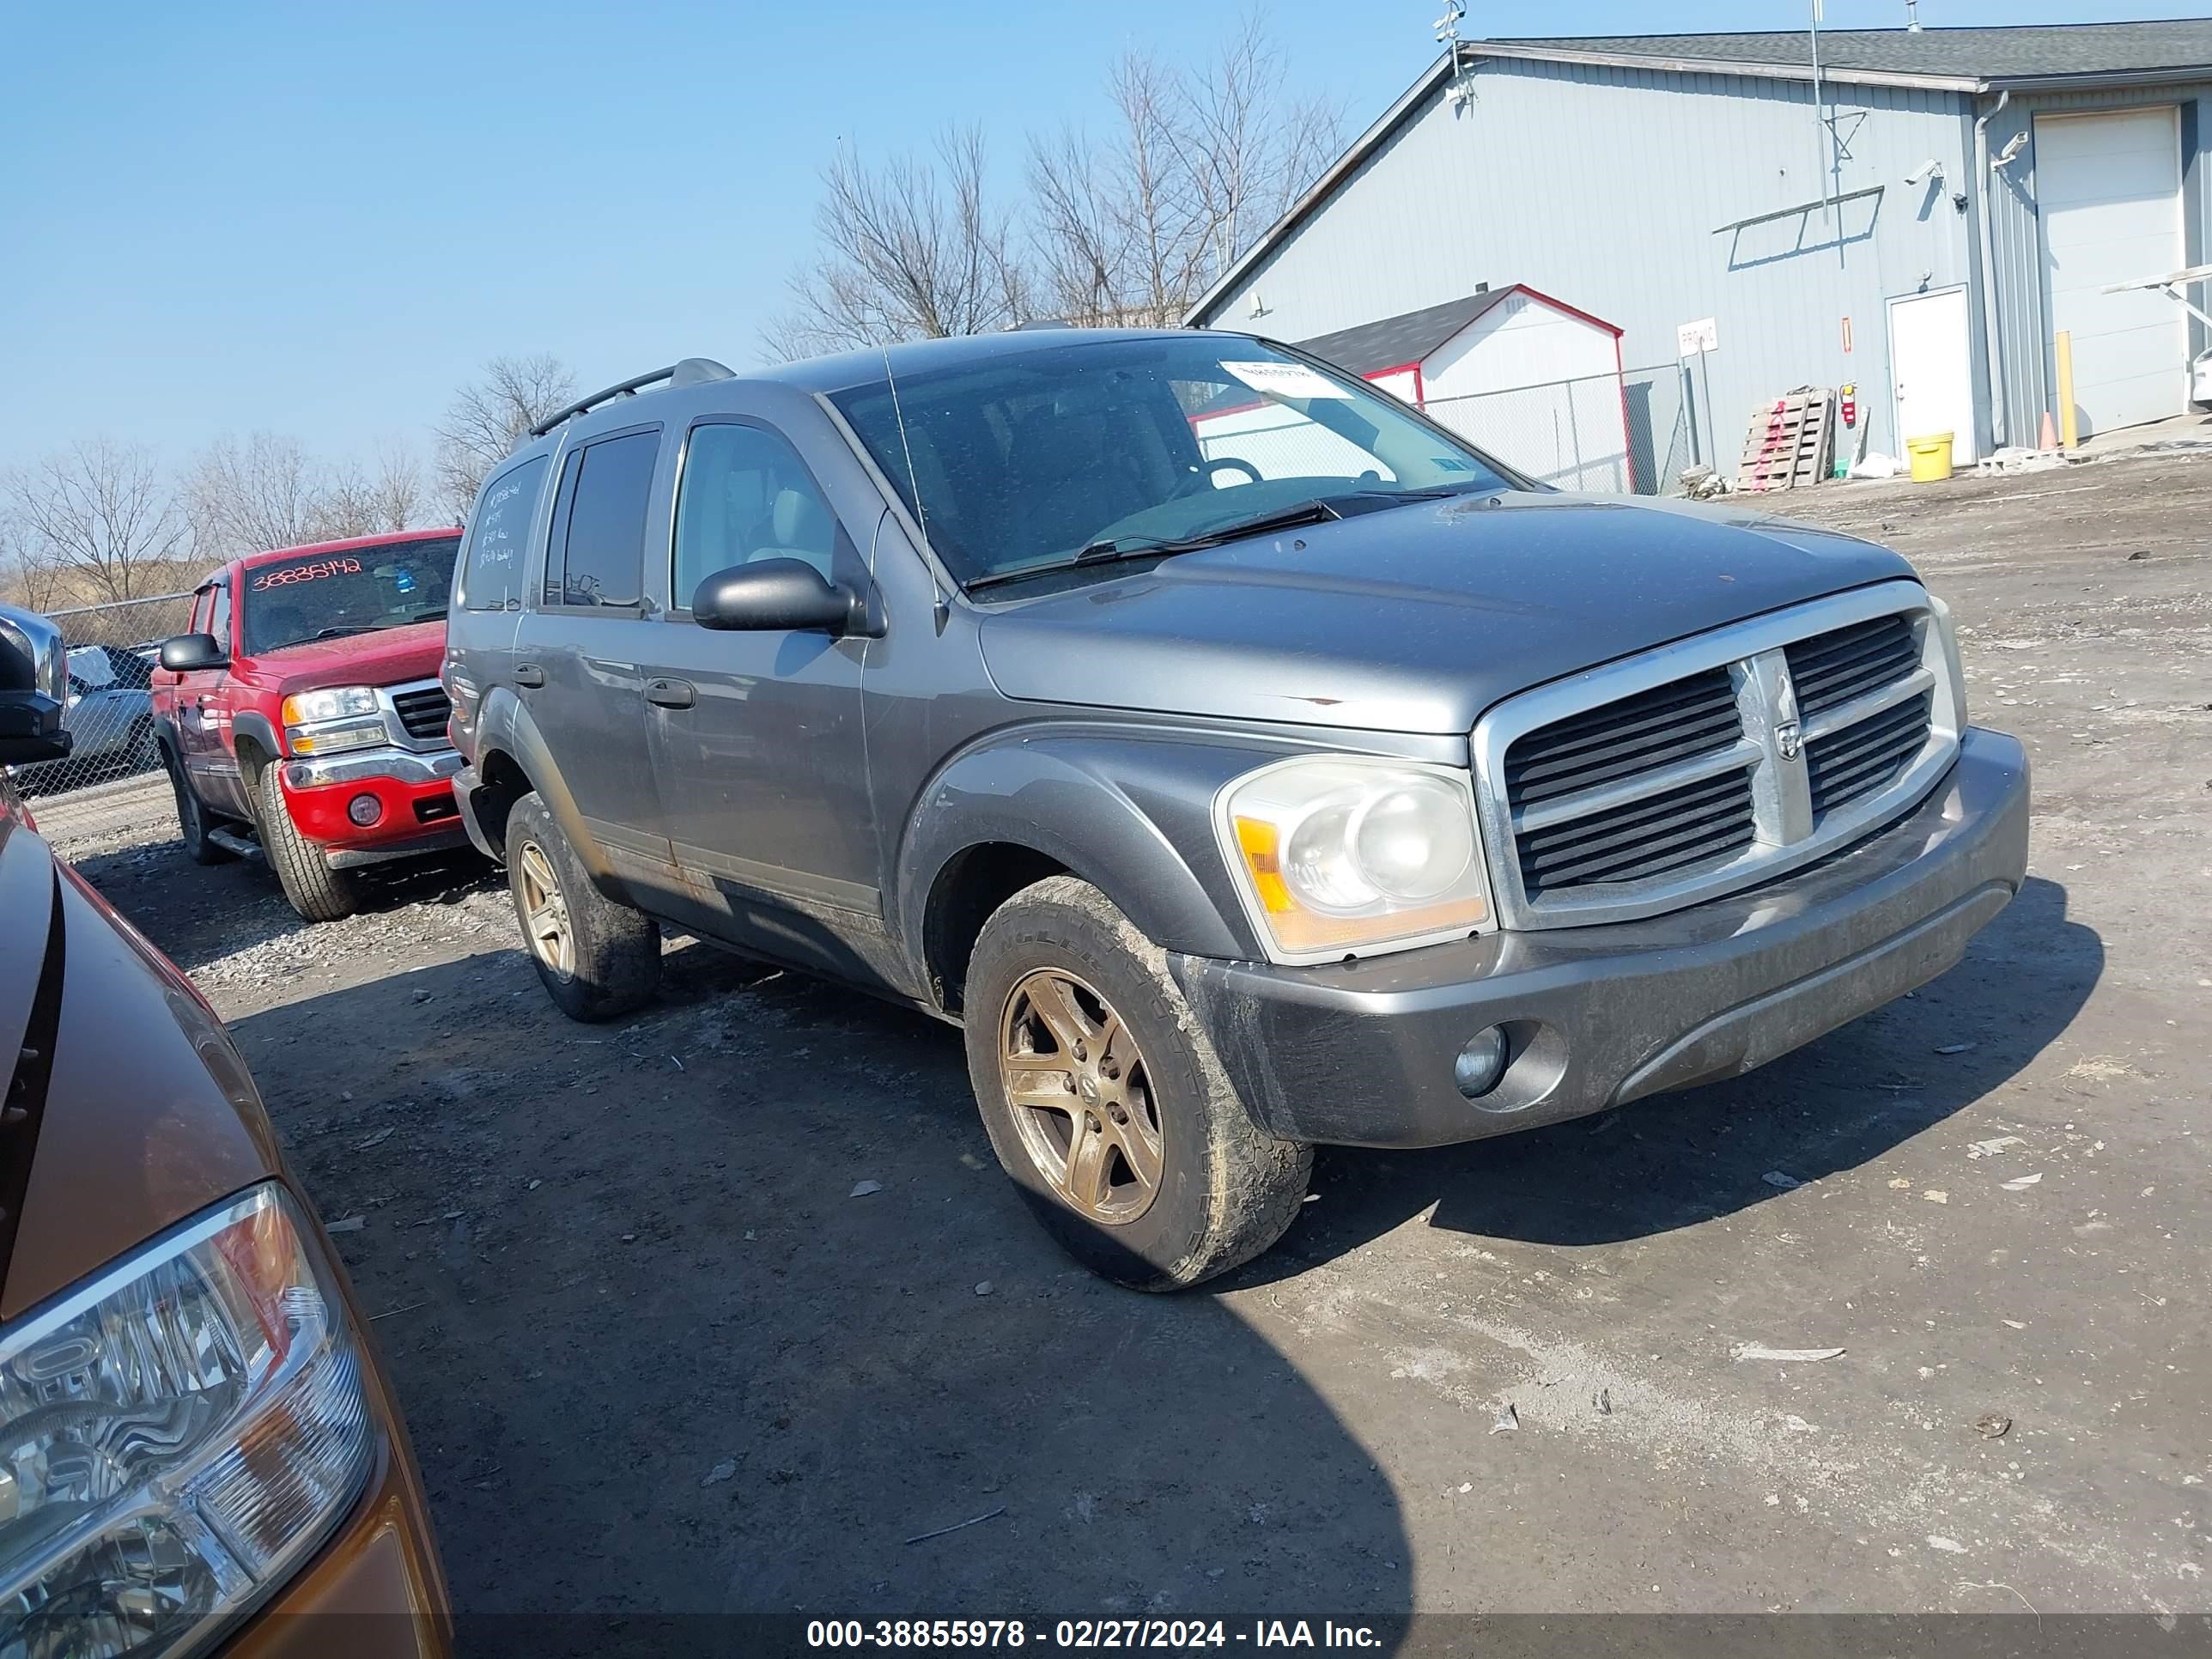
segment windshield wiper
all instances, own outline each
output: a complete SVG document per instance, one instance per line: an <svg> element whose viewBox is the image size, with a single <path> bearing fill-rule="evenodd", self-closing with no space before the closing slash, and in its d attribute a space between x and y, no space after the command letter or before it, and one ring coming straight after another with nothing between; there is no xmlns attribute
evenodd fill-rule
<svg viewBox="0 0 2212 1659"><path fill-rule="evenodd" d="M1170 538L1111 538L1094 543L1079 553L1072 562L1079 564L1161 553L1172 554L1212 548L1233 539L1340 519L1346 515L1328 500L1313 498L1280 509L1184 537Z"/></svg>
<svg viewBox="0 0 2212 1659"><path fill-rule="evenodd" d="M1170 538L1106 538L1091 542L1072 557L1007 571L994 572L966 582L969 591L1103 563L1179 554L1213 548L1232 539L1340 519L1345 515L1322 499L1315 498L1276 511L1189 536Z"/></svg>

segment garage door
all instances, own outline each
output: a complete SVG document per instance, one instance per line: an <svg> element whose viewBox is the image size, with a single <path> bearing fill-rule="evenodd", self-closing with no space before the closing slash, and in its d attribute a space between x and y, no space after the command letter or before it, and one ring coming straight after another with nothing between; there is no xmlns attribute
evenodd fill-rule
<svg viewBox="0 0 2212 1659"><path fill-rule="evenodd" d="M2186 313L2163 295L2144 292L2104 294L2105 286L2167 273L2185 265L2178 108L2163 106L2084 116L2038 116L2034 124L2035 188L2042 221L2047 309L2051 329L2071 333L2077 415L2083 435L2186 411Z"/></svg>

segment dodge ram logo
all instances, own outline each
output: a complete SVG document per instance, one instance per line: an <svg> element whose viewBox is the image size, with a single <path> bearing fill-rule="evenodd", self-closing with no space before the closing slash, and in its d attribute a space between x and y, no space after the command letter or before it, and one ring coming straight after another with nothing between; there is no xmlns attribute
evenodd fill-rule
<svg viewBox="0 0 2212 1659"><path fill-rule="evenodd" d="M1778 672L1772 703L1772 735L1776 749L1784 761L1796 761L1801 754L1802 744L1799 709L1790 679L1785 668Z"/></svg>

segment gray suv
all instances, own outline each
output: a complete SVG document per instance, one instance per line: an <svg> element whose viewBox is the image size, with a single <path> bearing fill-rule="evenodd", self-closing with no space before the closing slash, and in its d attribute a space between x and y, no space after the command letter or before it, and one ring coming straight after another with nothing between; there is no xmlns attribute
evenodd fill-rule
<svg viewBox="0 0 2212 1659"><path fill-rule="evenodd" d="M446 668L470 835L507 870L524 934L550 995L579 1019L617 1016L653 994L663 926L914 1006L962 1025L973 1087L998 1157L1050 1231L1094 1270L1149 1290L1192 1285L1263 1251L1297 1215L1316 1143L1433 1146L1553 1122L1749 1070L1941 974L2017 890L2026 867L2028 772L2017 741L1968 726L1948 612L1900 557L1872 544L1753 514L1550 492L1358 380L1284 347L1229 333L1027 331L796 363L744 376L696 359L586 399L544 425L486 482L461 552Z"/></svg>

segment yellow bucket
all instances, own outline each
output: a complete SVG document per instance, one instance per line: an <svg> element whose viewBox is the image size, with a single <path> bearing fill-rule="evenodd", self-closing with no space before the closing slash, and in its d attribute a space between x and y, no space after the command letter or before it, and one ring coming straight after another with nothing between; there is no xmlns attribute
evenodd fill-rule
<svg viewBox="0 0 2212 1659"><path fill-rule="evenodd" d="M1906 445L1910 459L1910 477L1916 482L1936 482L1949 479L1953 474L1953 447L1954 434L1948 432L1909 439Z"/></svg>

